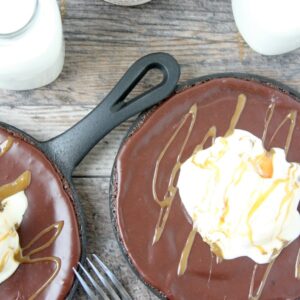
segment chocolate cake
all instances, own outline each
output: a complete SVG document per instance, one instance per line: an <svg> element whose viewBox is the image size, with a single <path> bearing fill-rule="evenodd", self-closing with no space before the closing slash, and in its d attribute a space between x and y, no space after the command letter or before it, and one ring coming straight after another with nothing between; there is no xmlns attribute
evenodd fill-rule
<svg viewBox="0 0 300 300"><path fill-rule="evenodd" d="M54 299L65 299L73 283L74 278L72 268L79 260L81 249L77 222L74 209L67 185L57 171L43 153L30 143L26 141L19 135L0 128L0 143L11 137L13 141L12 145L8 151L0 157L0 186L13 182L21 174L26 171L31 172L31 183L25 191L28 201L28 206L18 231L22 250L22 256L17 254L16 259L20 259L21 264L13 275L0 285L0 299L34 299ZM32 250L37 250L37 252L28 256ZM32 240L36 241L26 249ZM47 281L47 286L42 288Z"/></svg>
<svg viewBox="0 0 300 300"><path fill-rule="evenodd" d="M278 147L287 149L287 160L291 162L300 162L299 142L300 138L300 105L294 97L274 87L254 81L232 78L218 78L197 84L176 94L142 119L133 129L125 141L116 159L112 185L112 208L115 221L117 236L128 259L143 281L160 295L168 299L186 300L215 299L237 300L244 299L300 299L300 283L298 278L300 238L291 243L282 251L273 264L257 264L248 257L240 257L235 259L219 261L197 232L188 258L186 271L178 276L178 265L188 237L192 230L191 220L183 207L178 191L175 195L159 239L154 239L161 208L153 198L153 180L156 175L155 190L160 199L169 194L168 190L171 174L189 129L189 123L182 124L181 121L193 105L197 105L198 112L191 133L183 150L180 162L183 162L190 157L194 149L201 141L211 126L217 127L217 136L225 135L237 105L237 99L242 93L247 99L245 107L235 127L246 130L261 138L264 134L264 144L267 149ZM295 119L289 119L291 111L295 112ZM211 140L205 143L204 148L210 146ZM158 159L160 159L160 168L156 169ZM172 136L174 137L169 146L165 149ZM183 127L174 135L181 123ZM287 148L289 134L292 138ZM291 123L294 127L291 132Z"/></svg>

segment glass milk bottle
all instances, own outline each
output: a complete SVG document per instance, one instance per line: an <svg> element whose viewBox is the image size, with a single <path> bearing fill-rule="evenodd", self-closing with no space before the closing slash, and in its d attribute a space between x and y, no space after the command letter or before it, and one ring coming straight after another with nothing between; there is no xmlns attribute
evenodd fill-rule
<svg viewBox="0 0 300 300"><path fill-rule="evenodd" d="M61 18L58 6L56 0L0 0L0 89L19 90L27 90L37 88L49 84L58 77L62 70L64 62L64 44Z"/></svg>

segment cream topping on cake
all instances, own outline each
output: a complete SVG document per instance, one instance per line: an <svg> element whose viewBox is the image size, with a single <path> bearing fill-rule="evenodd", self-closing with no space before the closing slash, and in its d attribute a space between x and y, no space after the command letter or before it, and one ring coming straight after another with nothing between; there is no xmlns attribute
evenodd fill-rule
<svg viewBox="0 0 300 300"><path fill-rule="evenodd" d="M236 129L226 137L218 137L209 148L195 152L190 158L181 165L177 186L183 203L193 222L194 229L198 231L205 242L209 244L213 252L220 258L231 259L243 256L248 256L257 263L270 263L281 251L285 247L298 237L300 232L300 216L297 209L300 197L300 164L287 162L284 149L272 148L269 152L265 149L261 139L244 130Z"/></svg>
<svg viewBox="0 0 300 300"><path fill-rule="evenodd" d="M24 192L20 190L20 192L8 197L1 201L0 214L0 283L1 283L10 277L15 271L18 267L20 263L16 258L16 256L20 251L20 247L19 236L17 232L17 229L20 225L22 221L23 217L28 205L27 198Z"/></svg>

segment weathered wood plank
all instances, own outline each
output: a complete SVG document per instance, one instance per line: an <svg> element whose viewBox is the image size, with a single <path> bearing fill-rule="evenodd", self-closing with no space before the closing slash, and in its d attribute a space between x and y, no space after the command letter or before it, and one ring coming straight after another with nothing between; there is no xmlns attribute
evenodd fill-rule
<svg viewBox="0 0 300 300"><path fill-rule="evenodd" d="M19 106L14 107L0 106L0 121L7 123L20 129L26 132L38 140L44 141L58 135L66 130L85 116L93 108L90 106ZM74 173L75 176L110 176L112 165L122 139L125 135L127 130L131 124L131 121L127 121L114 130L99 143L86 157L78 167Z"/></svg>
<svg viewBox="0 0 300 300"><path fill-rule="evenodd" d="M231 71L256 73L280 80L296 89L300 90L300 50L281 56L268 57L257 54L241 41L234 23L229 0L210 1L206 0L192 0L186 1L172 0L154 0L147 4L135 7L119 7L101 1L85 0L67 0L64 21L64 27L66 42L66 57L65 66L62 74L56 82L47 87L31 91L17 93L5 91L0 91L0 104L14 105L21 104L61 105L72 104L96 104L104 97L126 70L130 64L140 57L151 52L162 51L169 52L174 55L182 66L182 80L188 79L215 72ZM140 90L146 87L144 83Z"/></svg>
<svg viewBox="0 0 300 300"><path fill-rule="evenodd" d="M115 239L110 218L108 195L109 180L107 178L87 179L79 179L75 179L75 185L82 200L83 208L85 213L88 217L87 222L88 253L94 253L99 255L121 281L130 293L134 299L145 299L153 300L157 299L144 285L137 277L130 268L122 254ZM78 297L75 299L86 299L80 288Z"/></svg>

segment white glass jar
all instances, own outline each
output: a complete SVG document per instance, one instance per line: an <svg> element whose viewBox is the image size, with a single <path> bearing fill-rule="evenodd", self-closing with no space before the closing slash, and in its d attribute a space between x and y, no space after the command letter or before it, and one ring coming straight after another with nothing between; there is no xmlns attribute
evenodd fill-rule
<svg viewBox="0 0 300 300"><path fill-rule="evenodd" d="M37 88L48 84L55 80L61 72L63 67L65 53L61 18L59 9L56 0L0 0L0 88L14 90L27 90Z"/></svg>

